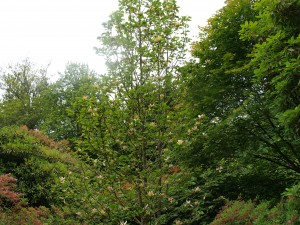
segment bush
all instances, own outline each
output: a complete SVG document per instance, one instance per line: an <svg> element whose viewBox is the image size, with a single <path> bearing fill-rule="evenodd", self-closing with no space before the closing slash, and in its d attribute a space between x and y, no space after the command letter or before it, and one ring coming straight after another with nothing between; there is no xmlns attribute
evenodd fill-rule
<svg viewBox="0 0 300 225"><path fill-rule="evenodd" d="M233 201L229 201L223 208L220 213L216 216L214 221L209 225L259 225L288 224L300 224L300 183L288 189L283 193L283 197L281 201L275 206L271 207L270 203L266 202L262 202L258 204L254 201L248 201L246 202L241 200Z"/></svg>
<svg viewBox="0 0 300 225"><path fill-rule="evenodd" d="M9 174L0 175L0 225L32 225L55 224L66 224L64 225L73 224L80 224L75 221L71 219L66 219L62 211L55 207L47 208L42 206L40 207L29 207L27 203L26 199L24 199L22 194L15 192L14 190L17 186L17 179L13 177Z"/></svg>
<svg viewBox="0 0 300 225"><path fill-rule="evenodd" d="M2 206L13 205L18 204L20 202L22 195L13 191L16 187L16 183L17 179L13 177L9 174L4 174L6 175L0 175L0 208L4 207Z"/></svg>
<svg viewBox="0 0 300 225"><path fill-rule="evenodd" d="M77 160L68 150L68 146L66 142L56 142L38 130L30 130L26 127L9 126L0 129L0 173L12 173L18 180L18 190L24 194L24 197L28 199L29 206L44 206L49 207L50 205L58 203L59 194L52 191L52 187L57 183L58 177L64 176L70 170L76 170L77 166Z"/></svg>

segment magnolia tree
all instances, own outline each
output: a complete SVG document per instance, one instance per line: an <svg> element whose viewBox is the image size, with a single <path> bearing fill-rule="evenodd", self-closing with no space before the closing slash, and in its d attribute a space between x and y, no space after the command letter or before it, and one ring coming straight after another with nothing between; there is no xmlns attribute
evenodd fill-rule
<svg viewBox="0 0 300 225"><path fill-rule="evenodd" d="M183 63L187 41L187 22L189 18L177 16L179 9L175 0L120 0L118 10L111 15L109 20L104 25L105 31L99 38L102 44L97 51L106 57L108 73L100 88L93 86L91 93L79 99L76 104L81 110L78 119L83 130L82 138L79 143L79 147L82 154L87 153L90 161L97 170L96 182L100 188L101 201L100 211L106 224L110 223L114 224L130 222L136 224L165 224L169 222L175 222L181 225L180 206L187 212L189 208L193 208L192 204L186 197L188 188L191 184L191 178L178 163L174 156L188 146L186 118L181 98L184 94L183 85L183 80L178 72L178 67Z"/></svg>

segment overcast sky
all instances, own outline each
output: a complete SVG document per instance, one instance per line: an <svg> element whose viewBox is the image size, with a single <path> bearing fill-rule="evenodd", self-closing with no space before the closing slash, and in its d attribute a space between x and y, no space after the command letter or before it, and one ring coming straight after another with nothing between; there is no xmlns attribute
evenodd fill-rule
<svg viewBox="0 0 300 225"><path fill-rule="evenodd" d="M94 48L100 45L96 38L102 33L102 23L106 21L111 13L117 9L118 4L118 0L0 0L0 67L5 67L10 64L23 60L27 57L32 61L38 65L46 65L51 62L49 70L50 74L55 74L59 71L63 71L66 63L71 62L87 63L90 67L100 73L105 73L105 66L102 58L95 54ZM190 24L191 36L197 35L198 31L198 26L204 26L208 18L224 5L224 0L177 0L181 10L180 14L192 16L192 20Z"/></svg>

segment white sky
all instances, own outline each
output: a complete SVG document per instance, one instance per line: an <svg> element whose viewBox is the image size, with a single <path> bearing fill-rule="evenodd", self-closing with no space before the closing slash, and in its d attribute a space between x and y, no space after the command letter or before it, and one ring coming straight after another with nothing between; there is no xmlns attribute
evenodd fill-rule
<svg viewBox="0 0 300 225"><path fill-rule="evenodd" d="M28 57L33 62L38 65L47 65L50 61L49 73L55 75L59 71L63 71L66 63L71 62L87 63L90 67L100 73L104 73L105 69L104 60L96 54L93 48L100 45L96 38L102 33L102 23L106 21L111 13L117 9L118 5L118 0L0 0L0 67L5 67L9 64L13 64ZM204 26L208 18L224 5L224 0L177 0L178 4L181 8L181 14L191 16L192 20L190 24L191 36L196 36L198 32L198 26Z"/></svg>

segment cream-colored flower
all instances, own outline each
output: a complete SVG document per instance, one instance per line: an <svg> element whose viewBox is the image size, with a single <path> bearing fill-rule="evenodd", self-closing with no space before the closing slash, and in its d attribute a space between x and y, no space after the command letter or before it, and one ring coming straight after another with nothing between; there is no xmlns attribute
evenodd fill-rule
<svg viewBox="0 0 300 225"><path fill-rule="evenodd" d="M170 157L168 156L163 160L168 161L170 160Z"/></svg>
<svg viewBox="0 0 300 225"><path fill-rule="evenodd" d="M194 188L194 192L196 193L201 191L200 187L198 186Z"/></svg>
<svg viewBox="0 0 300 225"><path fill-rule="evenodd" d="M154 38L154 42L158 42L162 41L163 37L162 39L162 36L159 35Z"/></svg>
<svg viewBox="0 0 300 225"><path fill-rule="evenodd" d="M59 181L62 185L65 181L65 177L59 177Z"/></svg>
<svg viewBox="0 0 300 225"><path fill-rule="evenodd" d="M201 119L205 117L205 115L203 114L199 115L198 114L198 119Z"/></svg>
<svg viewBox="0 0 300 225"><path fill-rule="evenodd" d="M156 127L157 126L155 122L150 122L149 126L150 124L150 127Z"/></svg>
<svg viewBox="0 0 300 225"><path fill-rule="evenodd" d="M96 177L98 179L103 179L103 176L101 174Z"/></svg>
<svg viewBox="0 0 300 225"><path fill-rule="evenodd" d="M172 203L175 201L174 198L170 197L169 196L168 200L171 204Z"/></svg>
<svg viewBox="0 0 300 225"><path fill-rule="evenodd" d="M154 192L152 191L148 191L147 195L150 197L154 196Z"/></svg>
<svg viewBox="0 0 300 225"><path fill-rule="evenodd" d="M215 169L220 173L222 172L223 168L224 167L220 166Z"/></svg>
<svg viewBox="0 0 300 225"><path fill-rule="evenodd" d="M197 125L196 127L195 125L192 129L193 131L197 131L198 129Z"/></svg>
<svg viewBox="0 0 300 225"><path fill-rule="evenodd" d="M185 142L183 140L179 139L177 142L178 145L181 145Z"/></svg>
<svg viewBox="0 0 300 225"><path fill-rule="evenodd" d="M177 21L175 21L174 24L176 26L180 26L181 24L181 22Z"/></svg>
<svg viewBox="0 0 300 225"><path fill-rule="evenodd" d="M175 223L177 225L183 225L183 222L179 220L176 220Z"/></svg>
<svg viewBox="0 0 300 225"><path fill-rule="evenodd" d="M110 192L111 190L112 192L113 188L112 186L108 186L107 188Z"/></svg>

